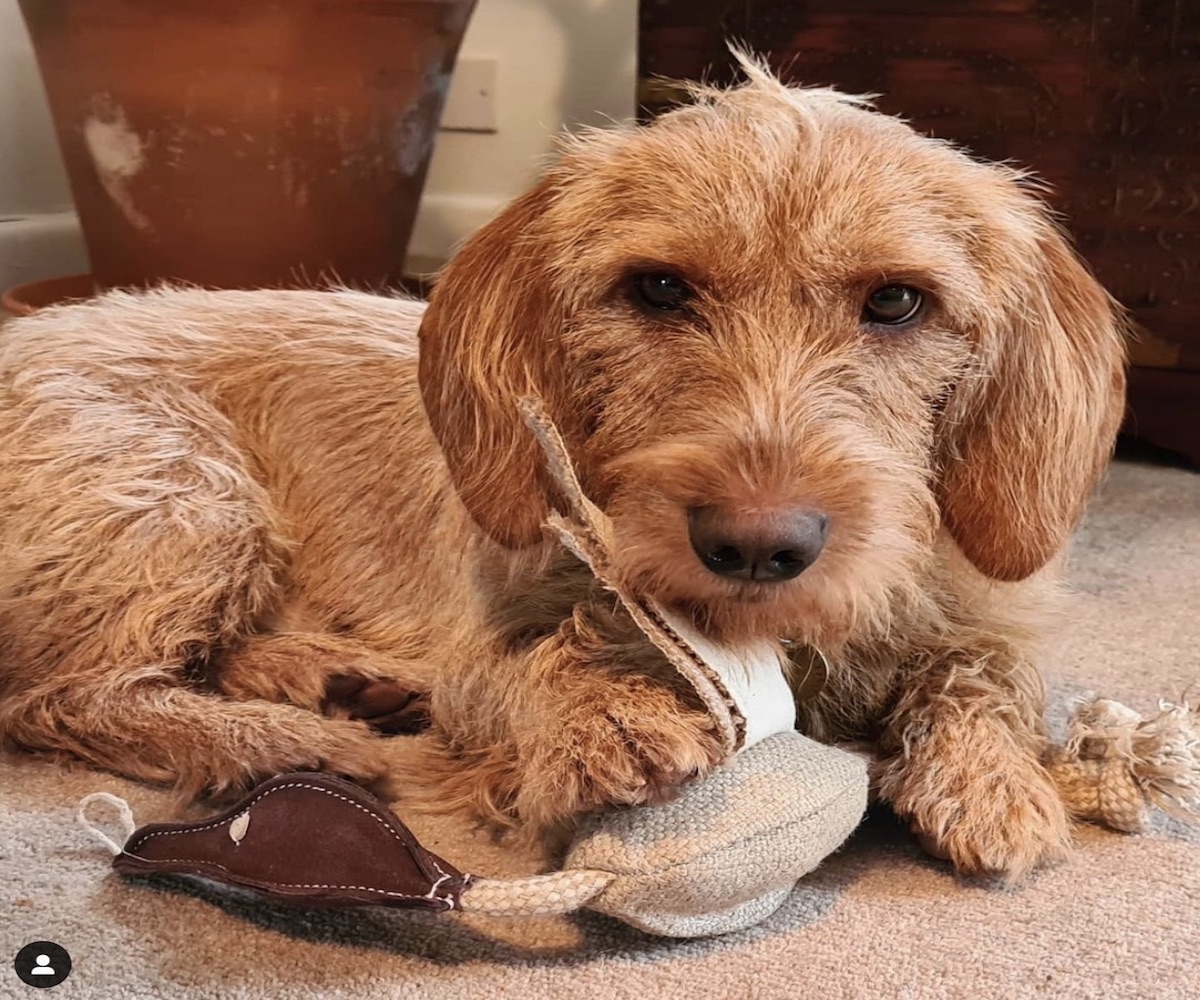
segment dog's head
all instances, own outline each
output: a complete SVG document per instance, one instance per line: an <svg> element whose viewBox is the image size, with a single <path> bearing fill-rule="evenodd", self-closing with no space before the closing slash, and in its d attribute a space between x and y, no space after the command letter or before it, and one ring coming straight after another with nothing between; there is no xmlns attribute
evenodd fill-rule
<svg viewBox="0 0 1200 1000"><path fill-rule="evenodd" d="M1017 581L1037 571L1061 548L1108 456L1122 409L1123 359L1120 318L1111 301L1075 257L1032 187L1011 168L982 163L834 91L787 88L747 60L748 84L728 91L698 90L696 102L643 127L592 133L572 141L538 185L472 238L442 274L421 329L420 382L426 408L463 502L484 531L511 549L535 544L555 493L517 407L520 396L540 394L573 450L584 486L614 520L624 576L648 593L726 634L842 631L885 613L897 592L917 580L941 523L980 572L998 580Z"/></svg>

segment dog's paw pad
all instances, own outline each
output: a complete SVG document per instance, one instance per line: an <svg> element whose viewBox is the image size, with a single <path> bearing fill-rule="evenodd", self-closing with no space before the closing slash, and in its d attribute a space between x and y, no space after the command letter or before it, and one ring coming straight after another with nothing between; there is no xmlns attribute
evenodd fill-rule
<svg viewBox="0 0 1200 1000"><path fill-rule="evenodd" d="M388 678L379 678L357 673L332 675L327 681L323 709L328 715L362 721L374 730L391 735L417 732L428 727L430 718L428 696Z"/></svg>

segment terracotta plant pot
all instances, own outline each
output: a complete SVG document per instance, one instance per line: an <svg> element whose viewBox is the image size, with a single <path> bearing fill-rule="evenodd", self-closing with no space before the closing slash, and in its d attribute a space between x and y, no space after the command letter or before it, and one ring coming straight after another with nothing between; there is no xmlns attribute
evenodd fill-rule
<svg viewBox="0 0 1200 1000"><path fill-rule="evenodd" d="M77 274L32 282L6 289L0 297L0 310L16 315L30 315L41 309L71 301L89 298L95 294L95 282L91 274Z"/></svg>
<svg viewBox="0 0 1200 1000"><path fill-rule="evenodd" d="M339 282L377 288L398 283L454 61L476 0L20 0L42 73L97 285L103 288L175 279L213 287L299 286Z"/></svg>

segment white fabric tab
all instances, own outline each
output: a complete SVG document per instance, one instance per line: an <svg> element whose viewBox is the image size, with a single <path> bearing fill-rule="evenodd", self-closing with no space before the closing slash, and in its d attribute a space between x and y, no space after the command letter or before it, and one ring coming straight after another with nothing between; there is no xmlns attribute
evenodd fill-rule
<svg viewBox="0 0 1200 1000"><path fill-rule="evenodd" d="M739 749L743 750L774 734L795 729L796 713L794 697L786 679L778 651L771 643L761 642L735 648L718 645L701 634L686 620L661 609L656 609L672 629L723 682L730 696L745 718L746 733Z"/></svg>

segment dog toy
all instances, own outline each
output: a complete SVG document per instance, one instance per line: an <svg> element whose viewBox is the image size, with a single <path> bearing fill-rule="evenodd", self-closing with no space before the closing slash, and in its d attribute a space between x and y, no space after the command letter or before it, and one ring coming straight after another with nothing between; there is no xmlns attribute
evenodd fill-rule
<svg viewBox="0 0 1200 1000"><path fill-rule="evenodd" d="M79 820L113 851L115 869L126 874L182 873L255 889L274 899L310 906L382 905L506 915L568 913L586 906L654 934L678 937L706 936L747 928L773 913L799 881L839 846L858 824L868 801L868 758L814 742L794 731L794 701L775 652L766 644L730 650L712 643L655 603L632 596L610 570L611 525L583 493L562 440L538 403L524 403L524 413L571 508L571 516L553 513L547 526L613 592L638 626L696 691L717 725L727 759L709 777L685 786L673 802L608 811L585 819L566 855L562 870L529 878L501 879L469 875L424 848L386 805L350 782L326 775L302 773L273 777L218 817L191 823L153 824L137 830L126 803L106 793L94 793L80 803ZM1142 829L1149 804L1200 812L1200 739L1196 713L1186 706L1169 706L1149 721L1113 702L1097 699L1075 713L1066 745L1054 749L1049 766L1073 814L1124 830ZM120 845L90 823L86 811L99 800L120 809L126 840Z"/></svg>
<svg viewBox="0 0 1200 1000"><path fill-rule="evenodd" d="M1122 832L1141 832L1148 827L1151 805L1180 816L1200 815L1200 711L1186 704L1161 703L1157 714L1147 720L1133 710L1111 699L1095 698L1078 706L1072 716L1065 745L1052 748L1046 764L1067 806L1077 820L1096 822Z"/></svg>

